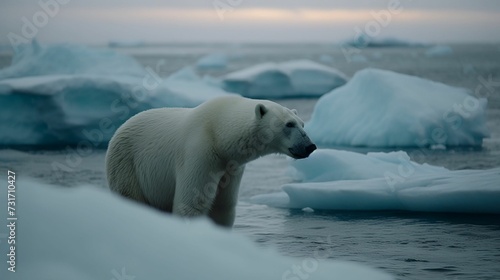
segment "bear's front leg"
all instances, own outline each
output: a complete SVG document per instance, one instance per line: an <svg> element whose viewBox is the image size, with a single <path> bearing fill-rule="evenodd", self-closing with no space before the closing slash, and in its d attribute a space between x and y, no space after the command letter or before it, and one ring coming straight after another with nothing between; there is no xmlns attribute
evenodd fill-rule
<svg viewBox="0 0 500 280"><path fill-rule="evenodd" d="M220 178L213 178L213 172L211 177L207 171L208 174L199 174L201 169L197 169L196 166L191 166L193 167L179 174L176 183L173 205L173 214L185 217L192 217L206 215L209 213L216 196L217 188ZM206 169L206 166L202 167Z"/></svg>
<svg viewBox="0 0 500 280"><path fill-rule="evenodd" d="M232 169L225 172L220 181L218 188L217 194L211 209L209 216L216 224L227 227L232 227L235 217L235 210L238 199L239 188L241 180L244 170L244 166L241 166L234 170Z"/></svg>

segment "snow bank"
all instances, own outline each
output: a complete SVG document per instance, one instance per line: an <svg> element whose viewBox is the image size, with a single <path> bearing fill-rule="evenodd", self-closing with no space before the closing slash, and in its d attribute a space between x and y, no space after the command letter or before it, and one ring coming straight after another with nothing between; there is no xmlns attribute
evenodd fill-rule
<svg viewBox="0 0 500 280"><path fill-rule="evenodd" d="M0 275L9 275L8 279L71 279L75 280L100 279L290 279L297 277L294 273L294 267L315 279L331 279L333 274L336 279L393 279L387 274L355 263L335 261L324 261L311 258L303 259L285 258L272 251L261 249L248 240L230 231L217 227L203 219L186 221L127 200L107 191L91 187L79 187L68 189L46 185L18 177L16 195L22 203L17 209L17 215L20 219L16 226L16 252L17 260L15 273L8 272L4 266ZM7 201L7 192L3 191L0 195L1 201ZM6 221L6 212L2 210L3 215L2 219ZM8 181L4 176L0 176L3 182Z"/></svg>
<svg viewBox="0 0 500 280"><path fill-rule="evenodd" d="M258 64L248 68L227 74L223 79L224 89L230 92L235 92L247 97L256 98L263 98L310 97L319 96L329 91L346 83L347 77L339 71L333 68L325 66L309 60L294 60L282 63L268 63Z"/></svg>
<svg viewBox="0 0 500 280"><path fill-rule="evenodd" d="M211 54L204 56L197 61L197 68L206 70L209 69L223 69L227 67L228 59L228 58L225 54L219 53L213 53L215 54Z"/></svg>
<svg viewBox="0 0 500 280"><path fill-rule="evenodd" d="M284 193L279 193L254 196L251 202L279 207L287 207L301 209L307 207L314 209L347 210L398 210L434 212L500 213L500 184L500 168L488 170L469 170L451 171L444 168L412 162L406 153L402 152L384 153L369 153L365 155L352 152L320 149L314 152L309 158L292 163L295 176L304 182L282 186Z"/></svg>
<svg viewBox="0 0 500 280"><path fill-rule="evenodd" d="M93 146L106 145L116 128L133 115L144 110L159 107L193 107L213 97L228 94L215 86L209 84L188 70L183 70L166 80L159 77L150 69L145 69L130 57L108 50L101 50L65 44L42 47L35 42L14 55L13 65L0 71L0 146L30 145L53 146L69 144L78 144L84 141L90 141Z"/></svg>
<svg viewBox="0 0 500 280"><path fill-rule="evenodd" d="M486 124L486 99L477 99L469 95L466 89L453 87L420 78L383 70L373 69L365 69L356 73L352 79L344 86L334 90L320 98L316 105L310 121L306 126L306 130L312 139L321 144L352 146L388 147L403 146L429 146L434 145L457 146L481 146L483 138L489 136Z"/></svg>
<svg viewBox="0 0 500 280"><path fill-rule="evenodd" d="M426 50L425 53L426 56L431 57L447 56L452 55L454 51L453 50L450 46L443 45L439 45L437 46L431 47Z"/></svg>

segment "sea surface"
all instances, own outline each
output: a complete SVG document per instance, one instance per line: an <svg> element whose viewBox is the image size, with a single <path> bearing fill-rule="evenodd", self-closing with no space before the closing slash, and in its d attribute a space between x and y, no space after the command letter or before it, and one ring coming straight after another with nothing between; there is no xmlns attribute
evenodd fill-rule
<svg viewBox="0 0 500 280"><path fill-rule="evenodd" d="M279 155L269 155L248 164L242 182L234 231L253 240L261 247L274 248L283 254L299 258L297 264L308 258L335 259L356 261L385 270L400 279L500 279L500 215L447 214L442 213L321 211L310 212L299 209L278 209L250 203L250 198L254 195L280 191L281 185L292 182L288 167L290 159ZM451 45L455 52L449 56L429 57L425 55L426 48L391 48L345 49L333 45L297 44L268 45L264 44L239 45L203 44L174 44L135 48L121 48L115 49L133 56L146 67L150 67L163 78L186 66L193 66L201 56L211 53L224 53L230 55L230 63L226 69L202 71L202 75L218 76L259 62L282 61L293 59L310 59L334 67L351 76L358 70L368 67L381 68L418 76L451 85L467 88L474 92L480 87L481 95L488 99L488 124L492 136L485 140L482 148L426 149L408 149L410 156L415 155L414 160L453 169L486 169L500 166L500 44ZM59 150L0 150L0 169L12 168L19 176L34 177L41 181L70 187L85 184L106 187L104 164L105 150L95 150L88 156L81 158L78 168L68 171L52 170L52 164L65 161L71 154L71 150L64 147ZM307 121L310 117L317 99L274 100L290 108L296 108L303 119ZM0 69L10 64L10 55L4 52L0 57ZM375 151L370 149L358 149L346 147L333 147L363 152ZM489 89L483 82L491 81Z"/></svg>

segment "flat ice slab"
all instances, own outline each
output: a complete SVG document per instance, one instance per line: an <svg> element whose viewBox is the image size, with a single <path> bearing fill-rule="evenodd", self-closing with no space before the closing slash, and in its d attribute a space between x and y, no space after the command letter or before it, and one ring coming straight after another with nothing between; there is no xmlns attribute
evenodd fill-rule
<svg viewBox="0 0 500 280"><path fill-rule="evenodd" d="M307 207L314 209L343 210L397 210L433 212L496 213L500 213L500 168L485 170L463 170L453 171L440 167L412 162L406 152L376 153L361 154L352 152L334 150L321 149L314 152L309 158L292 162L292 175L302 182L284 185L282 193L265 194L252 197L252 202L271 206L301 209Z"/></svg>

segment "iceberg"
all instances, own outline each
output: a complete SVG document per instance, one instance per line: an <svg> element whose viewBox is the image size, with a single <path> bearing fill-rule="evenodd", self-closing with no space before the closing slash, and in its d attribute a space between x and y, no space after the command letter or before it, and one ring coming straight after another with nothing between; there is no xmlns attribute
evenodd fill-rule
<svg viewBox="0 0 500 280"><path fill-rule="evenodd" d="M302 275L312 276L316 279L331 279L333 274L338 279L374 279L378 280L393 279L391 275L355 262L320 260L321 256L302 259L295 259L281 256L274 251L260 248L248 239L213 224L206 219L185 220L141 205L94 186L63 188L44 184L24 177L16 180L16 194L22 201L22 206L17 209L16 216L20 217L19 223L15 222L16 232L15 259L15 273L10 273L5 266L0 275L10 275L7 279L71 279L75 280L100 279L294 279L299 268ZM7 190L0 193L1 201L7 201ZM8 212L2 212L2 218L6 220ZM4 174L0 179L7 182Z"/></svg>
<svg viewBox="0 0 500 280"><path fill-rule="evenodd" d="M362 154L337 150L321 149L316 151L307 159L292 162L292 172L297 180L302 182L284 185L281 189L285 192L260 195L251 198L251 202L271 206L301 209L308 207L312 209L377 211L382 210L394 210L432 212L485 213L500 214L500 184L500 168L485 170L463 170L453 171L440 167L412 162L406 152L375 153Z"/></svg>
<svg viewBox="0 0 500 280"><path fill-rule="evenodd" d="M199 77L191 70L185 68L167 79L161 79L151 68L145 69L131 57L108 50L92 49L85 47L66 44L42 46L35 42L15 54L11 66L0 70L0 146L46 146L77 145L90 142L94 147L105 146L117 128L130 117L144 110L160 107L193 107L213 97L229 94Z"/></svg>
<svg viewBox="0 0 500 280"><path fill-rule="evenodd" d="M468 90L454 87L416 77L388 71L368 68L357 72L347 84L330 92L319 99L315 107L310 121L306 124L305 129L310 137L318 144L344 146L391 147L463 146L482 146L482 140L490 135L486 123L486 110L487 100L483 98L476 98L470 95Z"/></svg>
<svg viewBox="0 0 500 280"><path fill-rule="evenodd" d="M452 55L454 51L453 50L450 46L444 45L437 45L439 46L434 46L429 48L425 51L425 55L429 57L435 57L448 56Z"/></svg>
<svg viewBox="0 0 500 280"><path fill-rule="evenodd" d="M278 63L264 63L255 65L248 68L227 74L223 79L223 87L226 91L238 93L244 96L252 98L279 98L302 97L317 97L335 88L345 84L348 78L345 74L333 68L308 60L293 60L288 62Z"/></svg>
<svg viewBox="0 0 500 280"><path fill-rule="evenodd" d="M219 53L215 53L207 55L206 55L199 59L196 64L198 69L204 70L215 69L219 69L221 70L227 67L228 59L228 58L225 54Z"/></svg>

